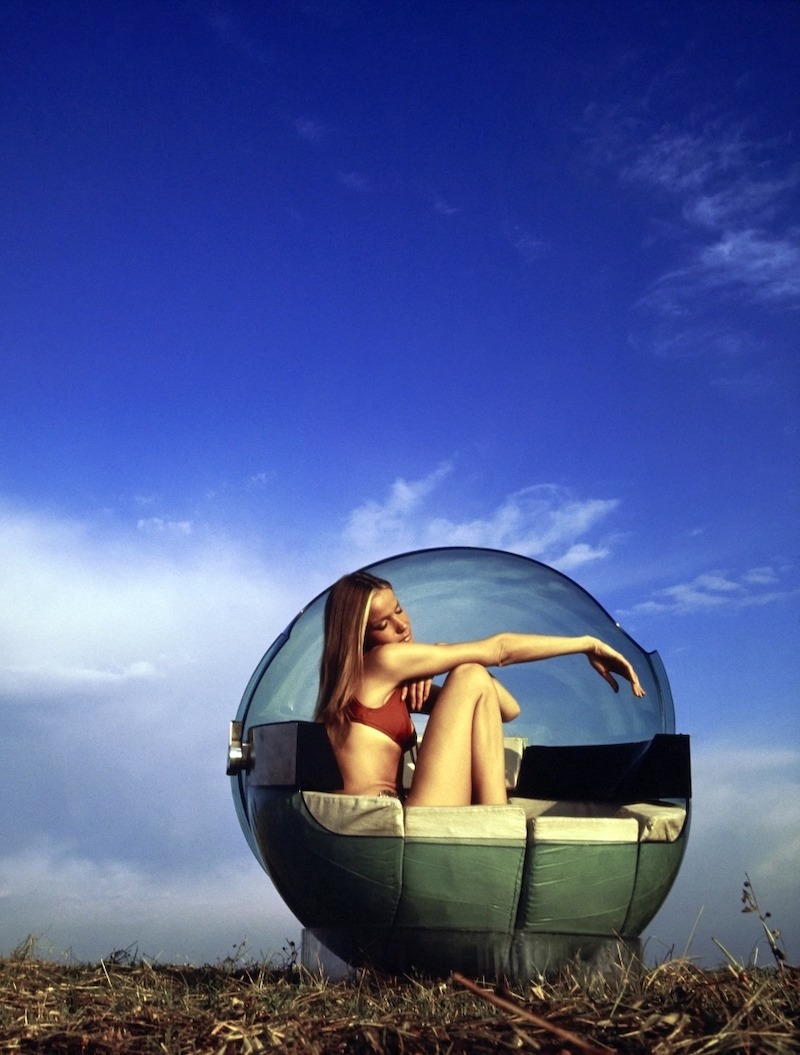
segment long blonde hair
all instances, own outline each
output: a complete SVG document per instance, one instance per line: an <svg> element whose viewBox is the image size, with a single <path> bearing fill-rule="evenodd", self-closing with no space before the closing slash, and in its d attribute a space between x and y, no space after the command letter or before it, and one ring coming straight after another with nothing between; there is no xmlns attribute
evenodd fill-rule
<svg viewBox="0 0 800 1055"><path fill-rule="evenodd" d="M392 587L389 583L365 571L358 571L344 576L333 585L326 601L324 617L324 641L320 669L320 683L314 719L325 724L334 743L341 743L345 737L348 722L346 708L359 689L363 673L363 660L367 624L371 602L376 591Z"/></svg>

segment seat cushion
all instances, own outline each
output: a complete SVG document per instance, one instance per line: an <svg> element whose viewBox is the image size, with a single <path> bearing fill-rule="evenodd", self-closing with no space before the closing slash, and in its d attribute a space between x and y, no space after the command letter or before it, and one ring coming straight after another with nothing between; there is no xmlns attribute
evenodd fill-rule
<svg viewBox="0 0 800 1055"><path fill-rule="evenodd" d="M550 832L554 830L551 821L560 819L567 820L581 819L592 822L606 820L635 820L638 827L638 839L642 842L673 842L678 839L684 829L687 813L686 809L668 802L625 803L535 799L531 798L511 798L510 803L524 809L528 824L529 835L533 836L534 828L531 823L539 818L546 823L538 824L539 838L550 838ZM579 830L573 825L573 831Z"/></svg>
<svg viewBox="0 0 800 1055"><path fill-rule="evenodd" d="M525 841L526 835L525 813L521 808L507 805L479 805L481 806L433 807L405 807L405 836L410 839L482 840Z"/></svg>
<svg viewBox="0 0 800 1055"><path fill-rule="evenodd" d="M536 842L563 843L593 843L597 842L614 843L638 843L639 826L635 818L593 817L568 817L553 815L543 815L528 820L528 835Z"/></svg>
<svg viewBox="0 0 800 1055"><path fill-rule="evenodd" d="M333 833L345 835L402 837L404 833L404 821L402 804L399 799L387 796L358 796L336 793L304 791L302 795L306 808L317 823Z"/></svg>
<svg viewBox="0 0 800 1055"><path fill-rule="evenodd" d="M687 812L685 808L669 803L639 803L622 806L619 815L630 817L636 820L639 826L639 839L643 842L675 842L682 833L686 820Z"/></svg>

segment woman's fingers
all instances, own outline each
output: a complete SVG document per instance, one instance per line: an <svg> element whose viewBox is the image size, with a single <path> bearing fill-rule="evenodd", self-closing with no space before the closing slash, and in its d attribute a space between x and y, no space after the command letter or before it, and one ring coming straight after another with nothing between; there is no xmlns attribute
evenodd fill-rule
<svg viewBox="0 0 800 1055"><path fill-rule="evenodd" d="M422 709L430 694L432 682L431 678L407 683L403 689L403 697L404 701L410 710L418 711Z"/></svg>
<svg viewBox="0 0 800 1055"><path fill-rule="evenodd" d="M613 672L624 677L630 681L633 694L639 698L645 697L645 692L640 683L633 667L623 656L601 643L600 649L596 652L590 653L588 657L591 664L594 668L609 684L616 693L620 688L612 673Z"/></svg>

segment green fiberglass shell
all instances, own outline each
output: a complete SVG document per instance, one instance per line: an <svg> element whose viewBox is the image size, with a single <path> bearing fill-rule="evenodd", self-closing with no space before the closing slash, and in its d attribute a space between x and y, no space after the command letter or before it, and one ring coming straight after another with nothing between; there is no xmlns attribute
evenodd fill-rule
<svg viewBox="0 0 800 1055"><path fill-rule="evenodd" d="M505 727L509 806L406 807L397 799L342 795L338 769L323 728L313 722L327 591L311 601L267 651L247 686L233 728L228 762L235 805L246 840L292 912L323 945L347 962L395 971L416 970L437 975L455 970L488 976L527 977L561 965L567 958L589 956L609 942L636 939L664 901L680 867L689 826L690 780L687 737L675 736L673 704L664 668L657 654L643 651L584 589L556 570L530 559L496 550L447 548L403 554L369 566L371 571L389 580L412 619L416 640L470 640L502 630L600 637L629 658L648 695L639 701L624 686L616 695L580 655L502 669L501 677L523 707L520 717ZM421 736L427 719L413 717Z"/></svg>

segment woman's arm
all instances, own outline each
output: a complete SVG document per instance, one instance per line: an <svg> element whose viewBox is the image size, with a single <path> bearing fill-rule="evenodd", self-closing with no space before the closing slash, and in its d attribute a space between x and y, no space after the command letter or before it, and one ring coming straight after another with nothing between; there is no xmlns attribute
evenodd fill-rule
<svg viewBox="0 0 800 1055"><path fill-rule="evenodd" d="M630 681L633 693L638 697L643 697L645 693L632 666L624 656L599 639L588 635L572 638L506 633L498 635L501 640L502 656L500 666L568 654L581 653L585 654L591 665L617 693L619 686L613 674L620 675Z"/></svg>
<svg viewBox="0 0 800 1055"><path fill-rule="evenodd" d="M475 641L435 645L410 642L377 646L365 654L365 675L394 685L428 679L466 663L477 663L486 667L532 662L569 654L585 654L595 670L618 692L618 685L613 675L617 674L629 680L635 696L643 696L644 692L631 665L622 655L600 640L590 636L566 637L505 632Z"/></svg>

